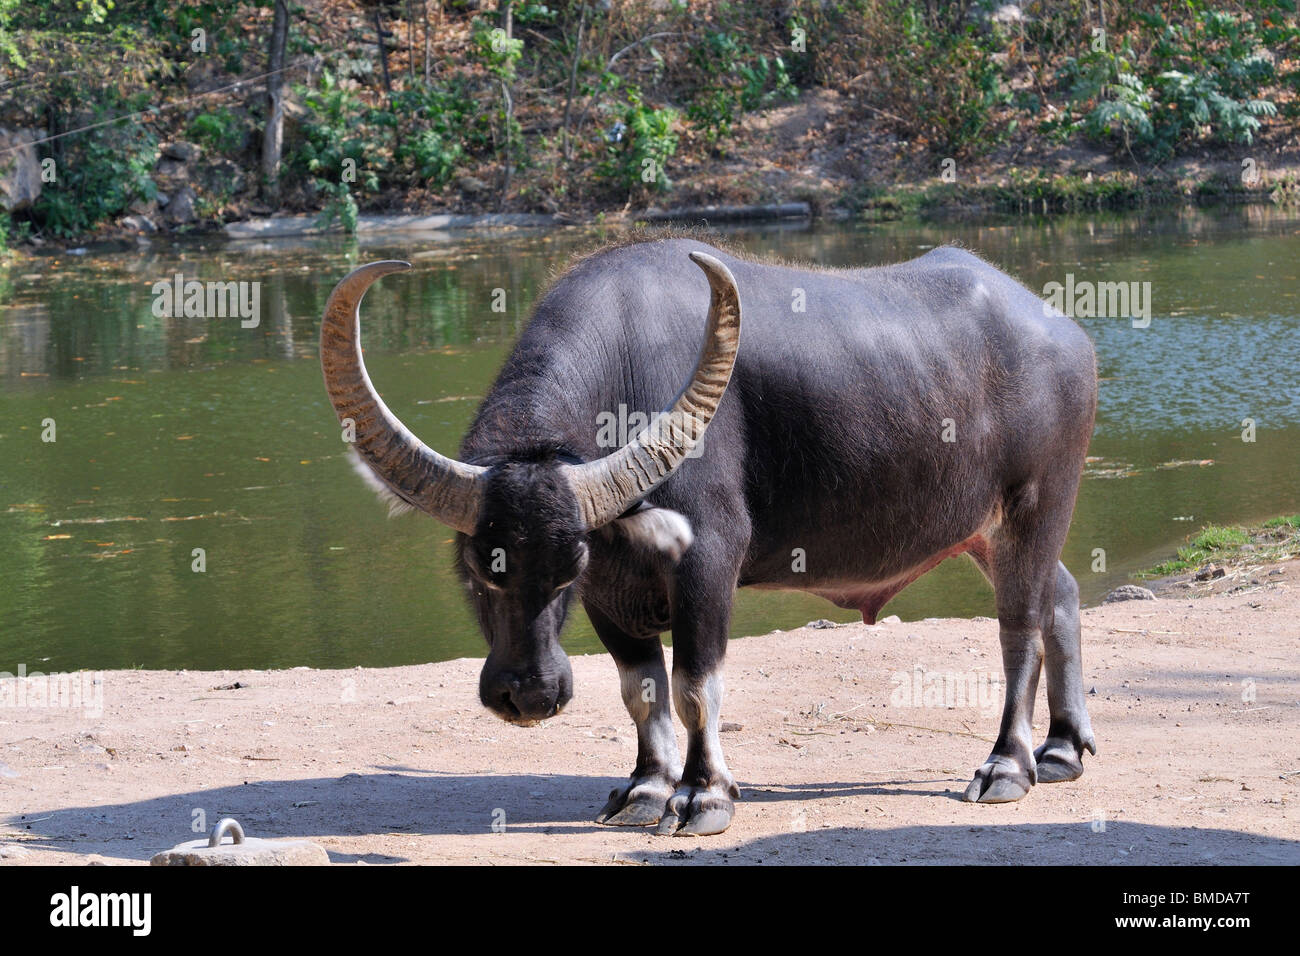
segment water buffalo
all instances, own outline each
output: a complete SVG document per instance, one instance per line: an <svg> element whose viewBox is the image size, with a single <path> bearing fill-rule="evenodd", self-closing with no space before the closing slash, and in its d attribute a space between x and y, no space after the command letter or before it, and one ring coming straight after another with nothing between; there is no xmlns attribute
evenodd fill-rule
<svg viewBox="0 0 1300 956"><path fill-rule="evenodd" d="M718 733L733 589L744 586L808 590L861 613L868 624L895 594L946 557L968 553L994 586L1007 693L997 741L965 792L965 800L990 803L1018 800L1036 783L1078 779L1084 750L1096 751L1082 685L1077 584L1060 561L1092 428L1096 401L1095 355L1084 332L1017 282L967 251L943 247L901 264L859 269L798 268L743 258L689 238L629 242L579 260L545 293L452 460L424 445L390 412L371 385L360 354L359 303L368 285L408 264L389 261L362 266L341 281L327 300L320 352L328 393L340 420L353 422L360 468L382 492L455 528L458 565L489 647L480 682L481 703L508 721L527 724L557 714L572 697L572 675L557 638L576 594L619 668L623 700L637 728L639 754L629 782L613 792L597 820L610 825L658 825L658 833L713 834L729 826L739 791L725 763ZM620 448L600 440L600 417L620 408L655 410L669 410ZM1034 750L1031 721L1040 670L1045 662L1050 719L1046 740ZM661 632L673 634L672 700L689 738L683 763L670 714ZM706 300L709 304L702 352L699 329Z"/></svg>

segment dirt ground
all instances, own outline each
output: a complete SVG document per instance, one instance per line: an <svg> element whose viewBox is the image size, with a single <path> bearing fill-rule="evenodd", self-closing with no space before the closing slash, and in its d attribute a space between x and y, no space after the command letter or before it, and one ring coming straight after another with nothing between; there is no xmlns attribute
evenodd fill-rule
<svg viewBox="0 0 1300 956"><path fill-rule="evenodd" d="M996 733L1001 671L996 622L985 618L809 628L734 641L729 650L723 744L744 795L731 829L715 838L673 838L595 825L591 820L635 759L635 736L621 704L614 664L604 655L574 658L575 698L562 715L535 728L515 728L489 715L477 704L477 659L388 669L197 672L112 671L102 674L102 715L84 707L0 705L0 863L142 863L226 815L238 817L250 836L310 838L325 847L334 864L522 863L1025 863L1159 864L1300 863L1300 562L1261 570L1230 593L1112 604L1084 611L1085 679L1099 750L1078 782L1038 786L1018 804L963 804L960 795ZM1035 733L1045 735L1047 706L1040 687Z"/></svg>

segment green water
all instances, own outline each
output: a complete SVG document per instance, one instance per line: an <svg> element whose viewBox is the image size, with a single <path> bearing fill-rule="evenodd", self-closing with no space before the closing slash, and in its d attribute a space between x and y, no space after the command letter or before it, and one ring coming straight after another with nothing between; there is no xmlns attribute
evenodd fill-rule
<svg viewBox="0 0 1300 956"><path fill-rule="evenodd" d="M393 521L351 472L322 385L316 354L319 313L334 282L361 261L409 258L417 268L371 289L364 311L368 366L387 403L428 443L451 454L550 272L601 236L573 229L557 233L353 244L337 239L277 244L220 242L37 258L0 267L0 671L144 666L201 668L392 665L483 654L483 644L451 573L450 531L419 515ZM954 240L979 252L1037 289L1072 272L1077 279L1150 281L1153 320L1145 330L1115 318L1081 320L1097 345L1103 383L1092 456L1065 556L1090 603L1135 570L1167 555L1204 522L1242 522L1300 509L1300 299L1300 216L1271 209L870 227L752 228L730 234L730 241L754 253L846 266L895 261ZM188 279L261 281L261 325L246 330L237 319L156 318L151 287L179 272ZM992 594L969 562L952 560L908 589L884 611L904 617L993 614ZM732 626L736 636L855 616L810 595L740 592ZM600 649L580 609L563 641L574 654ZM1240 440L1244 418L1256 421L1256 442ZM505 313L490 308L496 288L505 289ZM41 441L45 419L54 419L56 442ZM204 549L206 571L193 571L193 549ZM1092 572L1097 548L1105 550L1106 571ZM1208 460L1214 464L1159 467L1175 461Z"/></svg>

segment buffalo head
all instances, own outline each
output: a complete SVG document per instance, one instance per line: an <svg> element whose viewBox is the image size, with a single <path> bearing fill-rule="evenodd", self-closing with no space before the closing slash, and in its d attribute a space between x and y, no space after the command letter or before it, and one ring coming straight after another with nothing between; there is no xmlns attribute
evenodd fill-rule
<svg viewBox="0 0 1300 956"><path fill-rule="evenodd" d="M696 369L671 408L616 452L588 462L566 461L551 453L473 463L447 458L422 443L389 410L371 384L361 356L359 304L367 288L381 276L410 268L404 261L380 261L357 268L337 285L326 304L321 333L321 358L327 392L341 422L350 426L365 476L399 505L418 508L457 531L458 565L490 649L479 681L482 704L506 720L526 724L555 715L572 697L572 674L558 638L572 595L572 585L582 576L588 561L587 535L634 507L676 470L701 438L729 383L739 344L740 306L734 279L723 262L698 251L689 255L709 279L711 298L704 343ZM525 446L530 436L518 435L518 445Z"/></svg>

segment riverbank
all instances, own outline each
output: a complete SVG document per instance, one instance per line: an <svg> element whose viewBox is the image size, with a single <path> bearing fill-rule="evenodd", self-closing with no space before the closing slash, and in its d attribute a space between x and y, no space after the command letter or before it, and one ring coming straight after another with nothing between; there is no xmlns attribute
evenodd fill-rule
<svg viewBox="0 0 1300 956"><path fill-rule="evenodd" d="M451 218L546 217L565 223L636 222L671 208L808 206L813 217L892 219L908 216L1072 211L1211 202L1300 202L1300 27L1293 14L1148 2L1103 8L941 5L904 0L772 10L725 3L569 5L445 4L381 8L351 0L309 0L277 19L274 4L201 5L180 18L156 0L117 0L71 23L66 11L29 4L0 14L0 247L59 251L99 239L199 233L289 216L322 214L322 227L355 232L360 215Z"/></svg>
<svg viewBox="0 0 1300 956"><path fill-rule="evenodd" d="M1099 750L1079 782L1038 786L1018 804L966 805L959 796L997 731L997 622L984 619L807 628L731 642L723 743L743 793L733 828L717 838L673 839L594 825L590 820L635 760L635 736L620 700L616 670L607 655L574 657L575 698L562 715L530 730L505 725L477 705L478 659L385 669L210 672L114 671L102 674L103 714L34 707L0 709L5 747L0 752L0 862L141 864L154 853L193 838L190 822L235 815L251 836L312 838L339 864L452 863L1026 863L1155 864L1300 863L1300 709L1298 564L1264 568L1262 587L1246 592L1108 605L1083 611L1084 674ZM916 695L902 688L957 675L974 680L973 707ZM1035 737L1044 735L1048 712L1040 689Z"/></svg>
<svg viewBox="0 0 1300 956"><path fill-rule="evenodd" d="M1147 580L1155 593L1173 596L1199 596L1258 588L1267 583L1267 578L1285 573L1278 564L1300 557L1300 514L1272 518L1254 526L1229 526L1207 525L1188 537L1188 544L1178 549L1176 556L1136 575L1139 580Z"/></svg>

